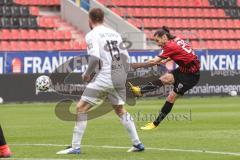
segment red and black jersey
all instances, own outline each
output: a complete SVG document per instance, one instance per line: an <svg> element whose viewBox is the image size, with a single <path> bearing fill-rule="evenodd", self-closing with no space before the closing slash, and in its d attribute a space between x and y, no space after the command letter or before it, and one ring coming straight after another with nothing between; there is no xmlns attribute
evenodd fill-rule
<svg viewBox="0 0 240 160"><path fill-rule="evenodd" d="M169 40L165 45L163 48L163 52L158 56L164 59L169 58L170 58L177 64L179 65L179 68L181 72L186 73L195 73L199 71L200 69L200 62L194 52L194 51L188 43L181 39L181 38L178 37L173 40Z"/></svg>

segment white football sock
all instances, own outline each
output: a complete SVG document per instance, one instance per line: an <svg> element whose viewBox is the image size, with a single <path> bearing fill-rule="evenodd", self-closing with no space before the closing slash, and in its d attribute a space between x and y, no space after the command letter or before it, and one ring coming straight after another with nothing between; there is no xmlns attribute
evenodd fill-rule
<svg viewBox="0 0 240 160"><path fill-rule="evenodd" d="M130 138L131 138L133 145L139 145L137 144L141 143L138 136L135 125L133 119L129 113L127 112L123 114L120 118L121 118L121 122L127 130L128 133Z"/></svg>
<svg viewBox="0 0 240 160"><path fill-rule="evenodd" d="M72 143L72 147L73 149L77 149L80 148L81 141L85 130L87 125L87 114L85 113L78 113L77 118L77 122L75 124L73 132Z"/></svg>

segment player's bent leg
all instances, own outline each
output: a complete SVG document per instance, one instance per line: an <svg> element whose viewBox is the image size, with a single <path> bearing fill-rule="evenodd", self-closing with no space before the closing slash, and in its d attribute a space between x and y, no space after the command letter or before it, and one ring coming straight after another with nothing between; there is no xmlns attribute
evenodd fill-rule
<svg viewBox="0 0 240 160"><path fill-rule="evenodd" d="M121 122L126 129L131 139L133 146L126 152L137 152L144 151L144 146L141 142L137 133L133 118L132 117L126 110L122 105L113 105L115 112L120 118Z"/></svg>
<svg viewBox="0 0 240 160"><path fill-rule="evenodd" d="M0 158L6 158L11 156L12 154L9 147L6 142L5 139L2 128L1 127L0 125Z"/></svg>
<svg viewBox="0 0 240 160"><path fill-rule="evenodd" d="M77 114L76 121L73 132L72 143L71 147L68 147L67 149L57 152L57 154L79 154L81 153L80 146L83 135L87 125L87 112L91 107L92 105L85 101L81 99L78 103L77 106L77 110L76 108Z"/></svg>
<svg viewBox="0 0 240 160"><path fill-rule="evenodd" d="M156 118L154 122L149 123L146 125L140 128L143 130L150 130L156 128L163 120L171 111L175 101L176 101L176 100L178 96L178 94L173 91L171 91L168 96L165 103L162 108L157 118Z"/></svg>
<svg viewBox="0 0 240 160"><path fill-rule="evenodd" d="M143 85L139 86L135 86L129 82L129 85L130 89L134 95L139 97L143 96L143 94L154 91L163 86L163 85L174 84L174 76L170 73L166 73L157 80L154 80L150 82L148 82L148 84Z"/></svg>

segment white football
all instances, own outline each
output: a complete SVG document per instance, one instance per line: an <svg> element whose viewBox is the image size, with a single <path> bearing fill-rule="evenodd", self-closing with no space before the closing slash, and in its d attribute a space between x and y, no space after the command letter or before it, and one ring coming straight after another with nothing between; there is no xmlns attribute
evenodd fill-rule
<svg viewBox="0 0 240 160"><path fill-rule="evenodd" d="M237 91L230 91L229 95L230 94L232 96L237 96Z"/></svg>
<svg viewBox="0 0 240 160"><path fill-rule="evenodd" d="M44 75L39 77L36 79L36 88L40 91L46 91L50 88L51 84L51 81L49 77Z"/></svg>
<svg viewBox="0 0 240 160"><path fill-rule="evenodd" d="M4 101L2 97L0 97L0 103L1 105Z"/></svg>

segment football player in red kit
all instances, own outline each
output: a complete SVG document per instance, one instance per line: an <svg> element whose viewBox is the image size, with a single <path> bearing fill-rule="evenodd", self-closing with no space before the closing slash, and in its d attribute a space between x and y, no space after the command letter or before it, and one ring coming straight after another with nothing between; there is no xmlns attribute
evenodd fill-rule
<svg viewBox="0 0 240 160"><path fill-rule="evenodd" d="M154 58L149 60L145 63L137 63L132 65L133 68L137 69L137 68L154 66L155 65L164 64L172 59L180 67L170 72L163 75L157 80L148 83L147 85L135 86L130 83L130 88L135 96L141 96L145 93L153 91L164 85L173 85L174 89L169 94L164 105L155 121L150 123L143 127L140 128L144 130L149 130L157 127L161 122L170 112L178 96L183 96L185 92L194 87L198 83L200 76L200 62L194 52L190 45L183 40L176 36L172 35L167 27L163 26L160 30L156 31L154 35L155 40L162 49L162 53L158 56Z"/></svg>
<svg viewBox="0 0 240 160"><path fill-rule="evenodd" d="M8 145L6 143L5 138L3 134L3 132L0 124L0 158L4 158L9 157L11 156L11 152Z"/></svg>

